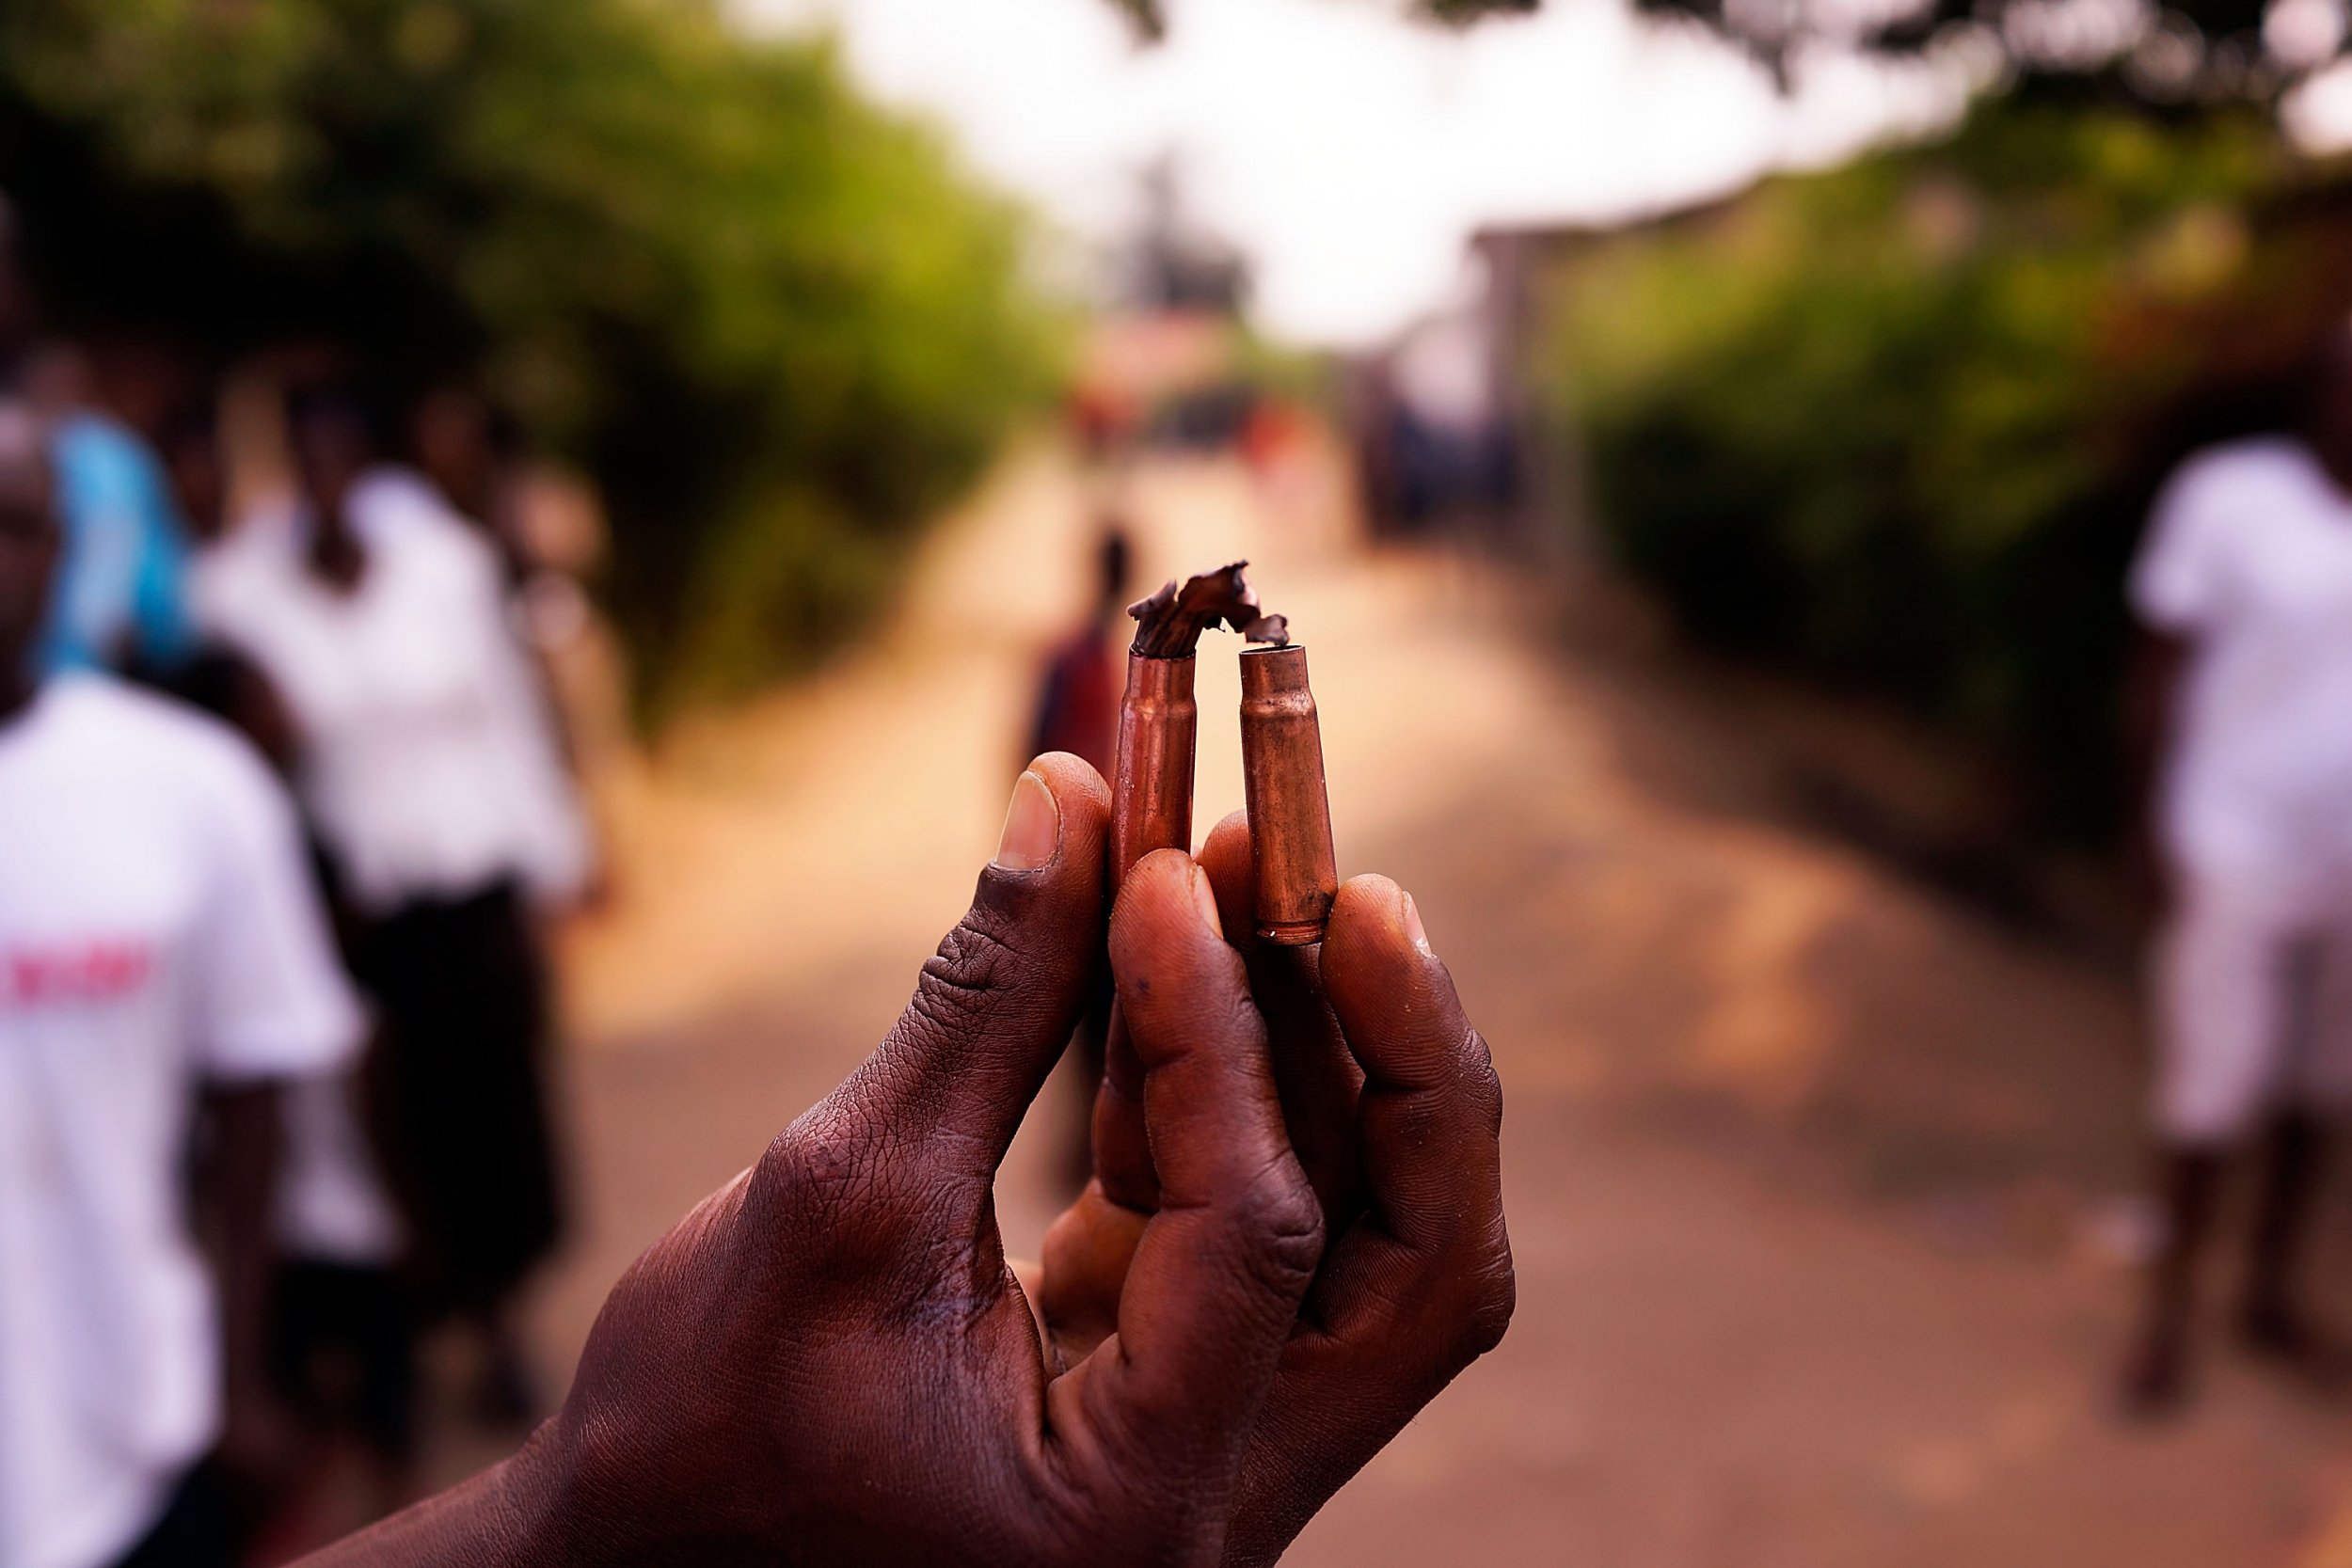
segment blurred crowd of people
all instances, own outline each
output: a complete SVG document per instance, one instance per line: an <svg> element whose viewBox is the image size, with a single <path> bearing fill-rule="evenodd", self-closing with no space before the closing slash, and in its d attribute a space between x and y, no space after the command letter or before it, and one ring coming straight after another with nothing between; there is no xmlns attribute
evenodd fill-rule
<svg viewBox="0 0 2352 1568"><path fill-rule="evenodd" d="M518 1295L562 1234L565 1192L548 1080L548 923L600 895L599 861L573 764L610 737L564 689L563 652L595 619L580 583L599 527L584 488L529 460L487 402L460 387L398 402L376 394L364 366L318 351L246 372L231 388L143 382L104 399L83 346L51 335L0 231L0 1563L9 1568L225 1567L278 1531L298 1544L305 1496L332 1469L377 1513L415 1497L426 1336L469 1347L470 1413L503 1428L541 1413L516 1317Z"/></svg>

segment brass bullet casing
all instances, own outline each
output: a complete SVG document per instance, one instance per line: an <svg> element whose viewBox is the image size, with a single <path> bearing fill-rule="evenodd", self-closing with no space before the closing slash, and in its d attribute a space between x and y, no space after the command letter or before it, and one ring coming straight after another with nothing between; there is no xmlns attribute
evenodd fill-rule
<svg viewBox="0 0 2352 1568"><path fill-rule="evenodd" d="M1248 823L1255 865L1255 911L1258 936L1279 945L1302 946L1322 942L1338 884L1317 708L1310 689L1305 647L1295 645L1249 650L1241 655L1241 735Z"/></svg>
<svg viewBox="0 0 2352 1568"><path fill-rule="evenodd" d="M1129 869L1145 855L1164 847L1190 850L1198 713L1194 693L1196 660L1192 656L1159 657L1130 654L1126 689L1120 702L1114 763L1110 882L1115 895Z"/></svg>

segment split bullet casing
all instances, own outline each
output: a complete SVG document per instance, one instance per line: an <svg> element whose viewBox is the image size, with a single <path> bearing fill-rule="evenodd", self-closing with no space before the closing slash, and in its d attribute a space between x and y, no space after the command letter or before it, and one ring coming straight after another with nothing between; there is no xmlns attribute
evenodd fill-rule
<svg viewBox="0 0 2352 1568"><path fill-rule="evenodd" d="M1279 945L1301 946L1321 942L1339 886L1317 710L1309 684L1306 648L1295 645L1250 650L1241 655L1241 735L1248 823L1255 864L1255 914L1259 938Z"/></svg>
<svg viewBox="0 0 2352 1568"><path fill-rule="evenodd" d="M1194 695L1195 657L1162 657L1130 655L1125 693L1120 706L1114 767L1111 879L1114 893L1134 864L1147 854L1161 848L1190 849L1198 710Z"/></svg>

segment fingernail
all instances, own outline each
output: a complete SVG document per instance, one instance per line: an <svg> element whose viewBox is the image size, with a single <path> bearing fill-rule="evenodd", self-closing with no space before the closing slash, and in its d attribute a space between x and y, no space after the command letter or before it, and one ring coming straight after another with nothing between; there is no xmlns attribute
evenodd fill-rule
<svg viewBox="0 0 2352 1568"><path fill-rule="evenodd" d="M1434 956L1433 952L1415 901L1409 892L1402 895L1402 917L1406 933L1416 948L1424 955Z"/></svg>
<svg viewBox="0 0 2352 1568"><path fill-rule="evenodd" d="M1193 892L1205 924L1221 940L1223 935L1221 921L1213 885L1207 875L1196 867L1193 873Z"/></svg>
<svg viewBox="0 0 2352 1568"><path fill-rule="evenodd" d="M1001 869L1025 871L1050 865L1057 857L1060 822L1058 803L1041 777L1032 771L1024 771L1015 784L993 864Z"/></svg>

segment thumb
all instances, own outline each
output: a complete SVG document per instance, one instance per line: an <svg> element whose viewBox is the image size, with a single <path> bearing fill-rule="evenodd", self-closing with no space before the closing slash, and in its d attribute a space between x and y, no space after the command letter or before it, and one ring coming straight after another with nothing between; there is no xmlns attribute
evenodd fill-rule
<svg viewBox="0 0 2352 1568"><path fill-rule="evenodd" d="M992 1177L1029 1105L1069 1041L1104 967L1108 790L1089 764L1064 752L1040 756L1016 782L997 855L981 873L971 909L924 965L911 1003L875 1053L831 1099L896 1147L954 1161L971 1177Z"/></svg>

